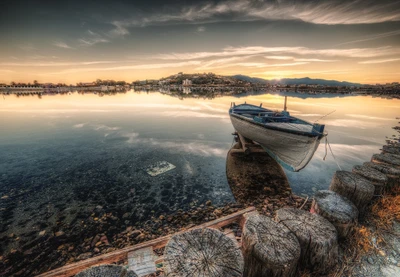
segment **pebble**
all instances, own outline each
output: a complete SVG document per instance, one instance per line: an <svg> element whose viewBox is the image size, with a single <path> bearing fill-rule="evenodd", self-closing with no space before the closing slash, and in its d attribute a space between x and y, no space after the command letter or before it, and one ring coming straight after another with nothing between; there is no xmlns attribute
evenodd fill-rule
<svg viewBox="0 0 400 277"><path fill-rule="evenodd" d="M386 256L386 253L382 250L380 250L378 251L379 255L380 255L384 257Z"/></svg>
<svg viewBox="0 0 400 277"><path fill-rule="evenodd" d="M80 254L77 258L77 260L84 260L89 258L93 255L92 254L91 252L85 252L87 253Z"/></svg>
<svg viewBox="0 0 400 277"><path fill-rule="evenodd" d="M39 232L39 236L44 236L46 232L46 230L41 230L43 231Z"/></svg>
<svg viewBox="0 0 400 277"><path fill-rule="evenodd" d="M367 259L368 263L370 263L372 265L375 263L373 258L372 257L368 257Z"/></svg>
<svg viewBox="0 0 400 277"><path fill-rule="evenodd" d="M6 199L10 197L7 195L5 195L0 198L2 199Z"/></svg>
<svg viewBox="0 0 400 277"><path fill-rule="evenodd" d="M212 203L211 200L209 200L205 203L206 205L207 206L211 206Z"/></svg>
<svg viewBox="0 0 400 277"><path fill-rule="evenodd" d="M59 231L55 233L56 238L57 237L60 237L66 234L62 231Z"/></svg>
<svg viewBox="0 0 400 277"><path fill-rule="evenodd" d="M390 256L389 259L392 264L397 265L398 263L398 262L394 257Z"/></svg>

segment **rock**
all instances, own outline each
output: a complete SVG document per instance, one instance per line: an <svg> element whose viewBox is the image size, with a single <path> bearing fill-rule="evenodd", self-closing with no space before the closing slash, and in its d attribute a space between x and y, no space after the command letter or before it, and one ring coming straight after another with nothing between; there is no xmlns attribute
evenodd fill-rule
<svg viewBox="0 0 400 277"><path fill-rule="evenodd" d="M44 236L46 232L46 230L41 230L43 231L39 232L39 236Z"/></svg>
<svg viewBox="0 0 400 277"><path fill-rule="evenodd" d="M221 216L223 212L219 209L215 209L213 213L214 213L215 216Z"/></svg>
<svg viewBox="0 0 400 277"><path fill-rule="evenodd" d="M57 237L61 237L65 235L66 234L62 231L59 231L55 233L56 238Z"/></svg>
<svg viewBox="0 0 400 277"><path fill-rule="evenodd" d="M141 231L137 230L135 230L133 231L127 235L131 238L134 238L140 235L141 233Z"/></svg>
<svg viewBox="0 0 400 277"><path fill-rule="evenodd" d="M126 219L130 217L130 213L126 212L128 213L124 213L122 217L122 219Z"/></svg>
<svg viewBox="0 0 400 277"><path fill-rule="evenodd" d="M383 250L379 250L378 253L380 255L384 257L386 256L386 254Z"/></svg>
<svg viewBox="0 0 400 277"><path fill-rule="evenodd" d="M77 258L77 260L84 260L89 258L92 257L92 253L90 252L85 252L87 253L80 254Z"/></svg>
<svg viewBox="0 0 400 277"><path fill-rule="evenodd" d="M94 250L94 253L99 253L100 252L99 248L95 247L97 248L94 248L93 252Z"/></svg>
<svg viewBox="0 0 400 277"><path fill-rule="evenodd" d="M206 205L207 206L211 206L212 203L211 200L209 200L205 203Z"/></svg>
<svg viewBox="0 0 400 277"><path fill-rule="evenodd" d="M10 197L7 195L5 195L0 198L2 199L8 199Z"/></svg>
<svg viewBox="0 0 400 277"><path fill-rule="evenodd" d="M373 258L372 257L368 257L367 259L368 263L370 263L372 265L375 263Z"/></svg>
<svg viewBox="0 0 400 277"><path fill-rule="evenodd" d="M165 218L165 216L164 215L160 215L159 218L160 220L164 220Z"/></svg>
<svg viewBox="0 0 400 277"><path fill-rule="evenodd" d="M12 233L7 236L10 238L14 238L16 236L14 235L16 234Z"/></svg>

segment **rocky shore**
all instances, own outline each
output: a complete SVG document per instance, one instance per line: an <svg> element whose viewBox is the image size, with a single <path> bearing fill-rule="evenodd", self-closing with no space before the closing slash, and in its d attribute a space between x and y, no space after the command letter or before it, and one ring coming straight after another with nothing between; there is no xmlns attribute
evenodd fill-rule
<svg viewBox="0 0 400 277"><path fill-rule="evenodd" d="M12 249L5 255L0 257L0 272L4 272L6 276L31 276L57 268L67 264L82 260L162 236L195 226L227 215L249 206L255 206L260 213L271 215L273 211L285 206L309 208L311 202L301 197L292 195L288 182L283 171L278 164L265 153L260 153L244 158L239 158L232 156L228 153L227 162L227 177L236 201L235 203L215 204L210 200L199 203L193 202L190 209L154 215L147 221L133 221L129 220L132 216L128 211L124 213L116 213L104 206L98 206L88 209L79 211L77 218L71 222L62 216L55 218L55 227L48 231L44 220L36 230L31 232L25 237L20 237L14 233L1 238L2 245L12 245ZM11 204L13 200L18 199L17 195L10 193L5 200Z"/></svg>

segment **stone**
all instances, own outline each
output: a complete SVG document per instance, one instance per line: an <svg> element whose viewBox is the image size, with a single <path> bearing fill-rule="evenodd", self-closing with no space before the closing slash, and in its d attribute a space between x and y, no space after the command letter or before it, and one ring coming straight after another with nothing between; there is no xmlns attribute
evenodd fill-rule
<svg viewBox="0 0 400 277"><path fill-rule="evenodd" d="M56 238L57 237L61 237L65 235L66 234L62 231L59 231L55 233Z"/></svg>
<svg viewBox="0 0 400 277"><path fill-rule="evenodd" d="M368 263L370 263L372 265L375 263L373 258L372 257L368 257L367 259Z"/></svg>
<svg viewBox="0 0 400 277"><path fill-rule="evenodd" d="M92 253L91 252L88 252L80 254L77 258L77 260L85 260L91 257L92 257Z"/></svg>
<svg viewBox="0 0 400 277"><path fill-rule="evenodd" d="M39 236L44 236L46 232L46 230L43 230L39 232Z"/></svg>

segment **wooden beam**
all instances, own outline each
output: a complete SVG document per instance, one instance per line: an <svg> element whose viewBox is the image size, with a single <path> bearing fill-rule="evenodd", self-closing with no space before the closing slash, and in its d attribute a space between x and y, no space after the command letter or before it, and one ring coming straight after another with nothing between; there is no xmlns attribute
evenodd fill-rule
<svg viewBox="0 0 400 277"><path fill-rule="evenodd" d="M74 275L87 268L95 265L108 264L117 262L123 260L127 260L127 256L129 252L133 251L150 246L154 249L162 248L167 244L169 240L173 235L185 232L192 229L203 228L214 228L218 229L222 227L230 224L236 221L241 221L243 216L247 213L255 211L255 207L250 207L220 218L194 227L187 230L184 230L176 233L138 244L131 246L98 256L81 261L61 267L45 273L38 275L38 277L56 277L54 276L65 277L74 276Z"/></svg>

